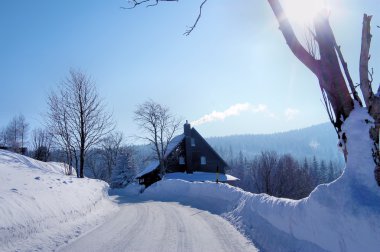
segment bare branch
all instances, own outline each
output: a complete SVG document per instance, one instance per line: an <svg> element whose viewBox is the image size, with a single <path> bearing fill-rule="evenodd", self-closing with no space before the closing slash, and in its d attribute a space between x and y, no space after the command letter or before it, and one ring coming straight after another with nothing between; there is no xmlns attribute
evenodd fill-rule
<svg viewBox="0 0 380 252"><path fill-rule="evenodd" d="M341 63L344 70L345 75L347 80L352 94L355 100L362 106L362 102L357 92L353 83L353 81L349 72L347 63L346 62L344 59L340 46L337 45L335 41L335 48L337 52L340 62Z"/></svg>
<svg viewBox="0 0 380 252"><path fill-rule="evenodd" d="M289 47L295 56L316 75L319 73L319 64L317 60L308 52L306 50L301 44L297 38L291 25L288 20L280 3L279 0L268 0L268 1L278 21L280 29Z"/></svg>
<svg viewBox="0 0 380 252"><path fill-rule="evenodd" d="M196 20L192 26L188 28L188 29L183 35L187 36L190 35L190 34L194 29L197 25L201 17L202 13L202 9L204 5L207 1L208 0L204 0L201 4L199 8L199 13Z"/></svg>
<svg viewBox="0 0 380 252"><path fill-rule="evenodd" d="M305 34L306 48L309 53L314 59L318 60L319 54L318 44L316 40L316 36L314 31L309 27L307 30L307 32Z"/></svg>
<svg viewBox="0 0 380 252"><path fill-rule="evenodd" d="M370 73L368 69L368 62L370 57L369 54L371 40L372 36L370 32L370 24L372 17L364 14L363 18L362 37L361 45L360 62L360 66L359 70L360 76L360 86L366 106L370 108L372 104L373 94L371 86L371 81L369 77Z"/></svg>
<svg viewBox="0 0 380 252"><path fill-rule="evenodd" d="M133 9L139 5L146 3L152 2L152 0L143 0L139 1L135 0L129 0L128 2L132 4L132 6L130 7L119 7L122 9ZM152 4L147 4L146 7L149 7L158 5L159 2L176 2L179 0L154 0Z"/></svg>
<svg viewBox="0 0 380 252"><path fill-rule="evenodd" d="M156 160L160 161L161 175L165 172L166 154L168 145L172 139L175 133L178 129L180 124L180 120L178 120L169 112L169 108L162 105L151 100L139 105L136 110L134 119L140 127L141 131L145 133L145 135L139 138L145 140L151 144L154 152Z"/></svg>
<svg viewBox="0 0 380 252"><path fill-rule="evenodd" d="M178 2L178 0L139 0L141 1L134 0L130 0L127 2L131 3L131 6L129 7L119 7L122 9L133 9L142 4L147 3L146 7L158 6L159 2ZM202 11L204 4L209 0L203 0L199 7L199 12L197 17L193 25L189 27L188 28L183 34L183 35L188 36L196 27L202 15ZM150 4L149 5L150 2L154 2Z"/></svg>
<svg viewBox="0 0 380 252"><path fill-rule="evenodd" d="M141 1L131 0L127 2L130 2L134 5L130 7L121 7L119 8L126 9L132 9L141 4L146 3L144 2L148 2L151 0L141 0L143 1Z"/></svg>

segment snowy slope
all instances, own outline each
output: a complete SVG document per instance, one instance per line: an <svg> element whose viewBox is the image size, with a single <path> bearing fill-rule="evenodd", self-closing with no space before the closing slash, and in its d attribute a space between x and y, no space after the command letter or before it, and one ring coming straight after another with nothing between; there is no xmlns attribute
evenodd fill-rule
<svg viewBox="0 0 380 252"><path fill-rule="evenodd" d="M86 231L103 221L105 216L118 209L115 205L109 201L107 193L108 185L101 181L86 179L78 179L73 176L65 176L62 164L41 162L11 152L0 150L0 251L10 251L53 250L58 246Z"/></svg>
<svg viewBox="0 0 380 252"><path fill-rule="evenodd" d="M158 182L144 191L143 198L170 201L175 201L222 215L253 240L254 244L265 251L379 251L380 245L380 190L375 181L373 174L375 165L371 156L371 143L368 132L370 125L365 122L366 119L372 121L364 109L355 109L346 122L343 129L347 135L347 148L349 156L345 171L342 176L330 184L318 186L309 197L298 201L272 197L264 194L251 194L225 184L205 183L191 183L179 180L166 180Z"/></svg>

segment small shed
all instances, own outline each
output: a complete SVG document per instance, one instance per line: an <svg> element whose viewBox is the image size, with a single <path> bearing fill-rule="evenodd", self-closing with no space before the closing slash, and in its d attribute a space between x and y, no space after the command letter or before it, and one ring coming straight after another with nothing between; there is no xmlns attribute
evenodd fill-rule
<svg viewBox="0 0 380 252"><path fill-rule="evenodd" d="M185 176L187 178L193 178L188 181L212 181L225 182L239 180L231 175L227 175L226 172L228 165L197 131L187 122L184 125L184 133L173 138L168 145L165 155L166 165L166 178L179 178L184 177L185 174L190 174L197 173L193 176ZM148 165L145 169L138 173L136 177L140 184L144 184L146 187L160 180L160 165L159 161L155 160Z"/></svg>

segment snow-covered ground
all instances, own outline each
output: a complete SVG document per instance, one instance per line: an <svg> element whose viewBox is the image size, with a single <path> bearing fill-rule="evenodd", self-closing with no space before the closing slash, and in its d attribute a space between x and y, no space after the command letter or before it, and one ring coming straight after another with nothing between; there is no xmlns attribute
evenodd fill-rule
<svg viewBox="0 0 380 252"><path fill-rule="evenodd" d="M117 205L108 200L108 184L97 180L78 179L74 176L65 176L62 164L40 162L8 151L0 150L0 251L33 251L37 250L50 251L103 222L106 216L118 209Z"/></svg>
<svg viewBox="0 0 380 252"><path fill-rule="evenodd" d="M267 251L379 251L380 245L380 188L376 183L373 172L375 166L371 154L371 143L368 132L371 125L366 123L366 119L372 121L364 109L355 109L346 122L343 129L347 136L347 149L349 154L346 168L342 176L330 184L318 186L309 197L297 201L272 197L264 194L251 194L226 184L204 183L191 183L186 181L172 180L161 181L146 189L143 194L144 198L166 201L173 201L208 211L223 216L250 238L258 248Z"/></svg>
<svg viewBox="0 0 380 252"><path fill-rule="evenodd" d="M141 187L133 185L121 190L114 190L114 199L119 201L119 208L112 203L107 196L107 184L96 180L78 179L62 175L58 164L45 164L10 152L0 151L0 251L17 250L53 250L59 247L63 250L69 251L98 250L102 251L119 250L144 251L148 250L175 251L179 250L192 251L232 251L255 250L252 244L234 229L236 228L253 242L257 248L264 251L380 251L380 189L376 183L373 172L375 166L371 154L371 143L368 132L371 119L364 109L355 109L346 122L343 129L347 136L347 150L349 154L346 169L340 178L330 184L318 186L307 198L300 200L281 199L262 194L252 194L222 183L204 182L192 182L176 179L166 179L152 185L141 194ZM87 234L83 234L103 221L108 214L107 222Z"/></svg>

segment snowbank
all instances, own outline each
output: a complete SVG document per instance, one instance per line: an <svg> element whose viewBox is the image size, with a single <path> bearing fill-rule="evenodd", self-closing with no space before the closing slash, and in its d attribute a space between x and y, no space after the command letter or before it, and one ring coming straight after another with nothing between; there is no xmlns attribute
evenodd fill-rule
<svg viewBox="0 0 380 252"><path fill-rule="evenodd" d="M73 176L65 176L63 165L58 163L44 163L11 152L0 150L0 251L27 251L42 250L47 251L52 250L92 228L98 223L101 223L108 214L118 209L108 198L108 184L97 180L79 179Z"/></svg>
<svg viewBox="0 0 380 252"><path fill-rule="evenodd" d="M109 190L109 195L115 196L113 195L122 196L130 196L128 197L138 196L144 191L145 187L144 185L141 185L137 183L131 183L126 186L127 187L121 188L113 188Z"/></svg>
<svg viewBox="0 0 380 252"><path fill-rule="evenodd" d="M347 136L347 148L349 155L346 169L342 176L330 184L318 186L309 197L297 201L272 197L264 194L252 194L225 184L207 183L192 183L180 180L166 180L158 182L145 190L143 197L159 200L176 201L222 215L253 240L255 245L266 251L379 251L380 245L380 190L374 178L373 171L375 166L371 154L371 142L368 135L370 124L366 123L366 119L372 121L364 109L358 108L352 112L343 129Z"/></svg>

